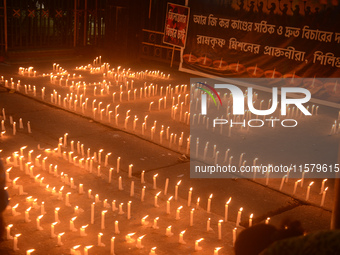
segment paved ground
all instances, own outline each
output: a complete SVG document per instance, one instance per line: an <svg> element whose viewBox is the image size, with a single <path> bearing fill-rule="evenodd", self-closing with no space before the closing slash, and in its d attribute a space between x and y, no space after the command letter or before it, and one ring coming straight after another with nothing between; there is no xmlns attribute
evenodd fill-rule
<svg viewBox="0 0 340 255"><path fill-rule="evenodd" d="M15 75L18 66L2 66L0 74L8 78L21 79L21 84L31 84L36 86L38 96L34 97L31 92L26 96L22 87L19 93L2 87L0 93L0 109L5 108L7 118L6 123L6 134L0 139L3 159L25 145L34 150L34 157L40 154L47 154L49 163L58 165L59 174L63 171L74 178L76 185L83 183L85 192L90 188L102 198L107 198L110 204L114 198L118 204L122 202L126 212L126 203L132 200L132 219L128 220L114 212L109 211L106 218L108 227L103 231L103 241L107 247L94 247L90 249L89 254L109 253L110 236L116 236L116 254L148 254L152 247L157 246L157 254L191 254L194 250L194 242L201 237L206 238L202 242L203 254L213 254L214 247L223 246L219 254L232 254L232 230L235 226L237 212L240 207L244 208L241 226L247 226L249 214L254 213L254 223L264 221L268 216L276 226L285 217L301 220L305 228L310 231L329 228L333 189L331 180L327 180L328 191L324 207L319 207L321 197L319 193L322 180L316 180L308 202L304 201L306 194L306 184L293 194L295 180L291 179L284 186L282 191L278 191L281 179L270 179L268 187L263 179L250 180L244 179L190 179L189 162L183 161L181 156L185 151L186 142L180 149L176 144L169 148L169 140L160 145L159 137L152 140L150 130L143 137L140 121L137 129L133 131L131 120L128 130L124 129L124 119L119 120L118 126L108 122L107 118L102 121L97 116L94 120L90 108L84 113L64 108L50 102L50 94L55 90L63 97L70 92L69 88L49 84L49 78L40 77L33 80ZM19 183L24 186L24 191L41 201L45 201L47 214L43 219L42 224L44 231L35 231L35 219L40 213L38 209L32 209L31 215L32 223L24 223L24 212L30 205L24 201L25 196L18 196L18 191L9 183L9 192L12 198L11 206L19 203L18 211L22 215L13 217L8 209L5 214L6 222L14 224L11 234L22 233L19 242L20 254L32 247L36 249L35 254L69 254L69 249L75 245L95 245L100 228L100 211L105 209L100 205L96 205L95 224L88 227L88 237L80 239L79 234L68 231L68 221L75 215L72 209L75 204L86 211L79 215L76 224L76 228L89 223L91 201L86 195L70 194L71 209L48 192L16 167L10 171L10 179L20 176ZM337 117L337 110L320 106L320 116L303 122L303 127L308 127L306 137L297 138L296 134L283 134L278 138L278 133L264 133L248 135L237 133L230 141L230 147L234 152L235 158L246 149L246 153L250 160L257 156L265 162L272 161L303 160L318 157L329 162L336 161L337 149L337 136L327 136L332 123ZM87 148L91 148L91 153L104 149L103 155L110 152L109 166L116 169L116 159L121 156L120 174L114 172L112 184L108 184L108 167L102 167L103 176L99 177L60 158L37 149L38 143L43 148L56 148L59 140L65 133L69 133L68 140L80 141ZM185 139L189 134L189 126L170 118L171 100L166 110L156 111L159 96L129 102L125 99L120 103L119 112L121 117L127 110L131 110L130 116L138 115L139 120L148 115L149 130L156 119L158 133L161 125L171 126L171 132L179 136L183 131ZM60 206L61 224L56 227L56 233L65 232L64 245L60 247L56 246L56 238L49 239L50 228L49 224L53 222L53 208ZM169 195L159 195L160 208L153 208L153 198L158 191L151 189L154 174L158 174L157 185L159 190L164 188L165 179L169 178ZM174 84L189 84L189 76L174 72L170 81L149 78L148 83L153 82L165 87L170 82ZM194 227L188 227L190 209L187 205L188 189L193 187L192 208L200 196L200 207L195 213ZM229 221L223 224L222 242L217 239L217 221L224 218L224 204L232 196L229 208ZM136 236L147 235L143 240L144 249L136 249L134 244L127 244L123 237L130 232L137 232ZM302 139L291 146L282 145L281 152L270 149L271 145L290 135L295 139ZM36 167L38 173L45 177L44 183L49 184L59 190L62 185L58 178ZM175 184L182 179L179 189L179 201L171 201L171 216L165 214L166 202L167 198L175 193ZM140 219L147 214L151 223L155 217L159 217L160 230L140 226ZM10 115L17 122L22 117L26 129L19 130L14 137L8 119ZM146 173L145 178L147 183L146 202L140 202L141 189L140 176L143 169ZM114 111L111 96L94 97L93 92L88 92L89 102L96 98L103 102L103 109L108 103L112 104L110 109ZM35 66L39 73L50 72L53 63L42 63ZM178 245L177 240L179 232L186 229L187 245ZM9 254L13 244L11 240L0 244L4 252ZM167 238L164 234L168 225L173 225L174 237ZM136 196L130 199L129 193L131 179L135 184ZM211 216L213 232L206 234L206 220ZM114 234L113 224L116 219L120 222L121 234ZM117 185L119 174L123 177L124 191L118 191ZM181 220L175 220L175 208L182 205ZM206 212L208 197L213 194L211 205L212 215ZM133 164L133 178L127 179L128 165ZM63 62L62 66L69 70L77 64L73 62ZM46 100L41 100L41 87L46 87ZM32 134L27 134L26 121L31 121ZM150 101L154 101L155 111L148 111ZM95 75L88 79L100 81L102 75ZM74 191L68 187L63 192L64 201L66 193ZM136 82L136 88L143 85L143 81ZM241 146L238 137L243 137ZM267 140L261 137L268 135ZM79 72L84 76L89 74ZM312 180L306 179L307 184ZM300 154L301 150L307 151Z"/></svg>

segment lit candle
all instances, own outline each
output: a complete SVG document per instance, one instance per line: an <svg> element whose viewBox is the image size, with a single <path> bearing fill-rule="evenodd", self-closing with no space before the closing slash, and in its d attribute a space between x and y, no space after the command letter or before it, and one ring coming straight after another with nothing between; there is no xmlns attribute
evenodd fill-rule
<svg viewBox="0 0 340 255"><path fill-rule="evenodd" d="M219 220L218 225L218 240L222 240L222 224L223 220Z"/></svg>
<svg viewBox="0 0 340 255"><path fill-rule="evenodd" d="M180 231L179 238L179 243L182 244L186 244L186 242L185 242L183 237L185 232L187 231L185 230L181 232Z"/></svg>
<svg viewBox="0 0 340 255"><path fill-rule="evenodd" d="M141 174L141 183L144 184L145 182L144 178L145 174L145 173L144 169Z"/></svg>
<svg viewBox="0 0 340 255"><path fill-rule="evenodd" d="M96 194L95 197L95 203L97 203L101 202L99 198L99 194Z"/></svg>
<svg viewBox="0 0 340 255"><path fill-rule="evenodd" d="M54 212L55 218L55 222L58 222L59 224L60 220L59 222L58 211L61 209L58 207L54 209L56 210Z"/></svg>
<svg viewBox="0 0 340 255"><path fill-rule="evenodd" d="M321 194L323 194L325 183L327 180L328 179L324 179L322 182L320 193Z"/></svg>
<svg viewBox="0 0 340 255"><path fill-rule="evenodd" d="M6 239L9 240L13 239L13 236L10 235L10 231L13 226L13 224L8 224L10 225L6 226Z"/></svg>
<svg viewBox="0 0 340 255"><path fill-rule="evenodd" d="M293 195L294 194L295 194L297 189L298 183L301 182L301 178L300 180L297 180L294 185Z"/></svg>
<svg viewBox="0 0 340 255"><path fill-rule="evenodd" d="M133 164L130 164L129 166L128 173L128 177L131 178L132 178L132 172Z"/></svg>
<svg viewBox="0 0 340 255"><path fill-rule="evenodd" d="M153 177L153 189L157 189L156 179L157 179L158 174L155 174Z"/></svg>
<svg viewBox="0 0 340 255"><path fill-rule="evenodd" d="M94 224L94 209L95 203L92 203L91 206L91 224Z"/></svg>
<svg viewBox="0 0 340 255"><path fill-rule="evenodd" d="M77 230L74 226L74 222L77 217L78 216L71 218L70 223L70 229L72 232L76 232Z"/></svg>
<svg viewBox="0 0 340 255"><path fill-rule="evenodd" d="M141 220L141 224L142 226L146 226L150 223L149 222L145 220L150 216L148 215L144 216Z"/></svg>
<svg viewBox="0 0 340 255"><path fill-rule="evenodd" d="M64 231L63 233L59 233L57 239L57 244L58 246L62 246L64 244L61 242L61 238L64 234Z"/></svg>
<svg viewBox="0 0 340 255"><path fill-rule="evenodd" d="M178 198L178 188L181 183L181 180L176 184L175 189L175 197L174 198L176 202Z"/></svg>
<svg viewBox="0 0 340 255"><path fill-rule="evenodd" d="M83 188L83 184L79 184L79 194L83 194L84 193Z"/></svg>
<svg viewBox="0 0 340 255"><path fill-rule="evenodd" d="M141 198L142 203L144 201L145 193L146 186L145 185L142 189Z"/></svg>
<svg viewBox="0 0 340 255"><path fill-rule="evenodd" d="M91 192L92 194L92 190L90 188L88 191L88 198L91 199L92 197Z"/></svg>
<svg viewBox="0 0 340 255"><path fill-rule="evenodd" d="M229 204L231 201L231 196L227 202L226 201L225 208L225 222L229 221L228 220L228 208Z"/></svg>
<svg viewBox="0 0 340 255"><path fill-rule="evenodd" d="M105 247L105 244L102 243L101 238L103 235L103 233L99 233L98 236L98 246L103 247Z"/></svg>
<svg viewBox="0 0 340 255"><path fill-rule="evenodd" d="M156 247L153 247L150 251L149 255L156 255L156 251L155 253Z"/></svg>
<svg viewBox="0 0 340 255"><path fill-rule="evenodd" d="M84 255L88 255L88 250L94 246L92 245L88 246L85 246L84 249Z"/></svg>
<svg viewBox="0 0 340 255"><path fill-rule="evenodd" d="M154 205L155 207L159 207L158 202L158 196L159 196L161 192L159 192L155 195L154 200Z"/></svg>
<svg viewBox="0 0 340 255"><path fill-rule="evenodd" d="M267 224L268 226L270 219L270 217L267 217L266 221L265 219L265 224Z"/></svg>
<svg viewBox="0 0 340 255"><path fill-rule="evenodd" d="M142 236L141 236L137 238L137 242L136 246L138 249L142 249L144 246L142 244L142 240L145 235L144 235Z"/></svg>
<svg viewBox="0 0 340 255"><path fill-rule="evenodd" d="M241 207L238 212L236 224L237 228L238 227L241 221L241 217L243 209L242 207Z"/></svg>
<svg viewBox="0 0 340 255"><path fill-rule="evenodd" d="M253 213L252 213L249 218L249 227L253 226L252 225Z"/></svg>
<svg viewBox="0 0 340 255"><path fill-rule="evenodd" d="M25 215L25 222L27 223L32 221L29 219L29 213L31 209L31 208L30 206L27 210L26 208Z"/></svg>
<svg viewBox="0 0 340 255"><path fill-rule="evenodd" d="M70 251L71 253L71 255L81 255L80 251L77 251L77 249L81 246L79 245L75 245L77 246L73 246Z"/></svg>
<svg viewBox="0 0 340 255"><path fill-rule="evenodd" d="M312 186L314 182L312 181L308 186L307 188L306 201L310 200L309 199L311 186Z"/></svg>
<svg viewBox="0 0 340 255"><path fill-rule="evenodd" d="M117 220L115 222L115 234L120 234L119 228L119 224Z"/></svg>
<svg viewBox="0 0 340 255"><path fill-rule="evenodd" d="M173 234L171 230L172 226L171 225L167 227L166 230L166 234L164 234L168 237L171 237Z"/></svg>
<svg viewBox="0 0 340 255"><path fill-rule="evenodd" d="M233 230L233 248L235 245L237 233L237 229L236 226Z"/></svg>
<svg viewBox="0 0 340 255"><path fill-rule="evenodd" d="M211 201L213 194L211 194L208 199L207 210L208 213L211 213Z"/></svg>
<svg viewBox="0 0 340 255"><path fill-rule="evenodd" d="M51 238L57 237L56 236L54 232L55 225L59 222L55 222L51 224Z"/></svg>
<svg viewBox="0 0 340 255"><path fill-rule="evenodd" d="M113 168L110 168L109 173L109 181L107 182L111 183L112 179L112 176Z"/></svg>
<svg viewBox="0 0 340 255"><path fill-rule="evenodd" d="M167 205L166 209L167 207L166 212L168 214L170 214L170 201L172 200L173 196L171 196L167 201Z"/></svg>
<svg viewBox="0 0 340 255"><path fill-rule="evenodd" d="M118 181L118 188L119 190L123 190L122 182L122 178L123 177L119 176Z"/></svg>
<svg viewBox="0 0 340 255"><path fill-rule="evenodd" d="M114 245L115 237L111 237L111 242L110 251L110 255L114 255L115 254L114 251Z"/></svg>
<svg viewBox="0 0 340 255"><path fill-rule="evenodd" d="M219 250L223 247L218 247L214 249L214 255L219 255Z"/></svg>
<svg viewBox="0 0 340 255"><path fill-rule="evenodd" d="M69 191L66 195L65 200L65 206L70 207L71 205L69 202L69 195L72 193L70 192Z"/></svg>
<svg viewBox="0 0 340 255"><path fill-rule="evenodd" d="M200 198L199 196L197 199L196 205L196 209L198 209L199 208Z"/></svg>
<svg viewBox="0 0 340 255"><path fill-rule="evenodd" d="M118 157L117 160L117 165L116 169L117 173L119 173L120 167L120 157Z"/></svg>
<svg viewBox="0 0 340 255"><path fill-rule="evenodd" d="M134 195L134 181L131 181L130 192L130 196L133 197Z"/></svg>
<svg viewBox="0 0 340 255"><path fill-rule="evenodd" d="M18 237L22 235L21 234L17 234L14 236L13 249L14 251L18 251L19 250L17 244L18 246Z"/></svg>
<svg viewBox="0 0 340 255"><path fill-rule="evenodd" d="M127 204L127 218L128 220L131 219L131 203L133 202L129 201Z"/></svg>
<svg viewBox="0 0 340 255"><path fill-rule="evenodd" d="M181 219L180 215L181 209L184 207L182 206L181 206L177 208L176 215L176 220L177 220Z"/></svg>
<svg viewBox="0 0 340 255"><path fill-rule="evenodd" d="M102 210L101 217L101 229L104 230L105 228L105 215L107 211L107 210L103 211Z"/></svg>
<svg viewBox="0 0 340 255"><path fill-rule="evenodd" d="M153 222L153 228L155 229L159 229L158 225L157 225L159 217L156 217Z"/></svg>
<svg viewBox="0 0 340 255"><path fill-rule="evenodd" d="M41 218L45 215L41 215L37 217L36 220L37 230L42 230L44 229L40 226L40 222Z"/></svg>
<svg viewBox="0 0 340 255"><path fill-rule="evenodd" d="M119 210L118 214L120 215L124 214L123 207L123 203L120 203L119 206Z"/></svg>
<svg viewBox="0 0 340 255"><path fill-rule="evenodd" d="M200 243L203 239L204 241L204 238L202 238L195 241L195 251L199 251L202 250L202 247L199 246L199 241Z"/></svg>
<svg viewBox="0 0 340 255"><path fill-rule="evenodd" d="M133 243L134 241L135 240L131 237L136 233L130 233L126 235L125 238L126 242L129 243Z"/></svg>
<svg viewBox="0 0 340 255"><path fill-rule="evenodd" d="M86 232L85 231L85 230L88 225L84 225L86 226L82 226L80 229L80 236L83 237L87 236Z"/></svg>
<svg viewBox="0 0 340 255"><path fill-rule="evenodd" d="M325 199L326 193L328 189L328 187L326 187L323 192L322 195L321 203L320 206L324 206Z"/></svg>

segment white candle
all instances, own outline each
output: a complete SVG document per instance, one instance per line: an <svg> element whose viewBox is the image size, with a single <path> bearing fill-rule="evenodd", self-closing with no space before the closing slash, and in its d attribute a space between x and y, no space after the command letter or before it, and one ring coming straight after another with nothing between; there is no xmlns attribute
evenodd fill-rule
<svg viewBox="0 0 340 255"><path fill-rule="evenodd" d="M66 233L62 232L64 233L59 233L57 239L57 244L58 246L62 246L63 244L61 240L61 237Z"/></svg>
<svg viewBox="0 0 340 255"><path fill-rule="evenodd" d="M177 208L176 213L176 220L180 220L180 210L184 207L182 206L181 206Z"/></svg>
<svg viewBox="0 0 340 255"><path fill-rule="evenodd" d="M193 222L194 210L196 209L192 208L190 212L190 226L193 226Z"/></svg>
<svg viewBox="0 0 340 255"><path fill-rule="evenodd" d="M293 195L294 194L295 194L297 189L298 183L301 182L301 178L300 180L297 180L294 185Z"/></svg>
<svg viewBox="0 0 340 255"><path fill-rule="evenodd" d="M211 218L208 218L207 223L207 232L211 231L213 229L210 227L211 223Z"/></svg>
<svg viewBox="0 0 340 255"><path fill-rule="evenodd" d="M219 220L218 225L218 240L222 240L222 224L223 220Z"/></svg>
<svg viewBox="0 0 340 255"><path fill-rule="evenodd" d="M54 209L56 210L54 212L55 218L55 222L58 222L59 224L60 220L59 222L58 211L61 209L58 207Z"/></svg>
<svg viewBox="0 0 340 255"><path fill-rule="evenodd" d="M225 208L225 222L229 221L228 220L228 210L229 204L231 201L231 196L227 202L226 201Z"/></svg>
<svg viewBox="0 0 340 255"><path fill-rule="evenodd" d="M119 190L123 190L122 182L122 178L123 177L119 176L118 181L118 188Z"/></svg>
<svg viewBox="0 0 340 255"><path fill-rule="evenodd" d="M10 230L13 226L13 224L8 224L10 225L6 226L6 239L9 240L13 239L13 236L10 235Z"/></svg>
<svg viewBox="0 0 340 255"><path fill-rule="evenodd" d="M175 189L175 197L174 198L176 202L178 198L178 188L181 182L181 180L176 184Z"/></svg>
<svg viewBox="0 0 340 255"><path fill-rule="evenodd" d="M164 195L167 195L169 180L169 178L166 178L164 191Z"/></svg>
<svg viewBox="0 0 340 255"><path fill-rule="evenodd" d="M179 243L182 244L186 244L186 241L185 243L183 236L184 238L184 233L187 231L185 230L181 232L180 231L179 238Z"/></svg>
<svg viewBox="0 0 340 255"><path fill-rule="evenodd" d="M235 227L233 230L233 248L235 245L237 232L237 228Z"/></svg>
<svg viewBox="0 0 340 255"><path fill-rule="evenodd" d="M80 236L83 237L87 236L86 232L85 231L85 230L88 225L84 225L86 226L82 226L80 229Z"/></svg>
<svg viewBox="0 0 340 255"><path fill-rule="evenodd" d="M157 189L157 185L156 181L158 174L155 174L153 177L153 189Z"/></svg>
<svg viewBox="0 0 340 255"><path fill-rule="evenodd" d="M188 206L189 208L191 204L192 192L192 188L193 190L192 186L189 190L188 197Z"/></svg>
<svg viewBox="0 0 340 255"><path fill-rule="evenodd" d="M323 193L324 189L325 183L327 180L328 179L324 179L322 182L320 193L321 195Z"/></svg>
<svg viewBox="0 0 340 255"><path fill-rule="evenodd" d="M266 221L265 219L265 224L267 224L268 226L270 219L270 217L267 217Z"/></svg>
<svg viewBox="0 0 340 255"><path fill-rule="evenodd" d="M154 205L155 207L159 207L158 202L158 197L161 192L159 192L155 195L154 200Z"/></svg>
<svg viewBox="0 0 340 255"><path fill-rule="evenodd" d="M94 209L95 203L92 203L91 206L91 224L94 224Z"/></svg>
<svg viewBox="0 0 340 255"><path fill-rule="evenodd" d="M55 225L59 222L55 222L51 224L51 238L57 237L56 236L54 232L54 229Z"/></svg>
<svg viewBox="0 0 340 255"><path fill-rule="evenodd" d="M170 214L170 201L172 200L173 196L171 196L167 201L166 213L169 214Z"/></svg>
<svg viewBox="0 0 340 255"><path fill-rule="evenodd" d="M29 213L31 209L31 208L30 206L27 210L26 208L25 215L25 222L27 223L32 221L29 219Z"/></svg>
<svg viewBox="0 0 340 255"><path fill-rule="evenodd" d="M200 198L199 196L197 199L196 205L196 209L198 209L199 208Z"/></svg>
<svg viewBox="0 0 340 255"><path fill-rule="evenodd" d="M202 247L199 246L199 241L200 243L203 239L204 241L204 238L202 238L195 241L195 251L199 251L202 250Z"/></svg>
<svg viewBox="0 0 340 255"><path fill-rule="evenodd" d="M135 240L131 237L136 233L130 233L126 235L125 238L126 242L129 243L133 243L134 241Z"/></svg>
<svg viewBox="0 0 340 255"><path fill-rule="evenodd" d="M128 220L131 219L131 203L133 202L129 201L127 204L127 218Z"/></svg>
<svg viewBox="0 0 340 255"><path fill-rule="evenodd" d="M73 246L70 251L71 253L71 255L80 255L81 254L79 250L78 252L77 249L81 246L79 245L75 245L77 246Z"/></svg>
<svg viewBox="0 0 340 255"><path fill-rule="evenodd" d="M17 234L14 236L13 249L14 251L18 251L19 250L17 244L18 246L18 237L22 235L21 234Z"/></svg>
<svg viewBox="0 0 340 255"><path fill-rule="evenodd" d="M65 200L65 206L70 207L71 205L69 202L69 195L72 193L70 192L69 191L66 195Z"/></svg>
<svg viewBox="0 0 340 255"><path fill-rule="evenodd" d="M150 251L149 255L156 255L156 251L155 253L156 247L153 247Z"/></svg>
<svg viewBox="0 0 340 255"><path fill-rule="evenodd" d="M145 185L142 189L141 198L142 203L144 201L145 193L146 186Z"/></svg>
<svg viewBox="0 0 340 255"><path fill-rule="evenodd" d="M149 223L149 222L145 220L150 216L148 215L144 216L141 220L141 225L144 226L148 225Z"/></svg>
<svg viewBox="0 0 340 255"><path fill-rule="evenodd" d="M134 195L134 181L131 181L130 192L130 196L133 197Z"/></svg>
<svg viewBox="0 0 340 255"><path fill-rule="evenodd" d="M40 222L41 218L45 215L41 215L37 217L36 220L37 230L39 230L39 231L44 229L40 226Z"/></svg>
<svg viewBox="0 0 340 255"><path fill-rule="evenodd" d="M308 186L307 188L306 201L310 200L309 199L311 186L312 186L314 182L312 181Z"/></svg>
<svg viewBox="0 0 340 255"><path fill-rule="evenodd" d="M328 189L328 187L326 187L323 192L322 195L321 203L320 206L324 206L325 199L326 193Z"/></svg>
<svg viewBox="0 0 340 255"><path fill-rule="evenodd" d="M19 205L20 204L16 204L16 205L12 207L12 216L16 216L21 214L17 212L16 209Z"/></svg>
<svg viewBox="0 0 340 255"><path fill-rule="evenodd" d="M249 227L251 227L252 226L253 214L251 214L249 218Z"/></svg>
<svg viewBox="0 0 340 255"><path fill-rule="evenodd" d="M92 194L92 190L90 188L88 191L88 198L91 199L92 197L91 192Z"/></svg>
<svg viewBox="0 0 340 255"><path fill-rule="evenodd" d="M119 227L119 223L116 219L115 224L115 234L120 234Z"/></svg>
<svg viewBox="0 0 340 255"><path fill-rule="evenodd" d="M111 237L111 242L110 251L110 255L114 255L115 254L114 251L114 245L115 237Z"/></svg>
<svg viewBox="0 0 340 255"><path fill-rule="evenodd" d="M77 217L78 216L74 217L70 220L70 229L72 232L76 232L77 230L74 226L74 222Z"/></svg>
<svg viewBox="0 0 340 255"><path fill-rule="evenodd" d="M84 249L84 255L88 255L88 250L94 246L92 245L88 246L85 246Z"/></svg>
<svg viewBox="0 0 340 255"><path fill-rule="evenodd" d="M144 184L145 182L144 178L145 174L145 173L144 169L141 174L141 183Z"/></svg>
<svg viewBox="0 0 340 255"><path fill-rule="evenodd" d="M157 225L159 217L156 217L153 222L153 228L155 229L159 229L158 225Z"/></svg>
<svg viewBox="0 0 340 255"><path fill-rule="evenodd" d="M137 242L136 247L139 249L145 248L144 247L142 244L142 240L145 235L144 235L142 236L141 236L137 238Z"/></svg>
<svg viewBox="0 0 340 255"><path fill-rule="evenodd" d="M120 203L119 206L119 210L118 214L122 215L123 213L124 215L123 207L123 203Z"/></svg>
<svg viewBox="0 0 340 255"><path fill-rule="evenodd" d="M83 194L84 193L83 188L83 184L79 184L79 194Z"/></svg>
<svg viewBox="0 0 340 255"><path fill-rule="evenodd" d="M241 217L243 209L242 207L241 207L238 212L236 224L237 228L238 227L241 221Z"/></svg>
<svg viewBox="0 0 340 255"><path fill-rule="evenodd" d="M103 235L103 233L99 233L98 236L98 246L103 247L105 247L105 244L102 243L101 238Z"/></svg>
<svg viewBox="0 0 340 255"><path fill-rule="evenodd" d="M102 210L101 217L101 229L104 230L105 228L105 215L107 211L107 210L103 211Z"/></svg>
<svg viewBox="0 0 340 255"><path fill-rule="evenodd" d="M167 237L171 237L173 234L171 230L172 226L171 225L167 227L166 230L166 235Z"/></svg>
<svg viewBox="0 0 340 255"><path fill-rule="evenodd" d="M128 173L128 177L131 178L132 178L132 172L133 164L130 164L129 166Z"/></svg>
<svg viewBox="0 0 340 255"><path fill-rule="evenodd" d="M117 173L119 173L120 167L120 157L118 157L117 160L117 168L116 169Z"/></svg>
<svg viewBox="0 0 340 255"><path fill-rule="evenodd" d="M213 196L213 195L212 193L208 199L207 210L208 213L211 213L211 200Z"/></svg>

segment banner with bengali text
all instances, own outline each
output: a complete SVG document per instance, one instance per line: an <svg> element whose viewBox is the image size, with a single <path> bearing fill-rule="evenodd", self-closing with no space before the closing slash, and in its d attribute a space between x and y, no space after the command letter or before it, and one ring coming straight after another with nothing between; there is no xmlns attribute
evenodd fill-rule
<svg viewBox="0 0 340 255"><path fill-rule="evenodd" d="M180 70L201 74L223 77L250 77L285 78L292 79L291 86L304 86L311 91L313 98L324 100L340 104L340 87L337 83L333 84L319 84L311 79L311 84L294 84L294 78L304 77L319 78L340 77L340 7L337 0L327 1L322 0L300 1L278 0L270 1L216 0L210 1L199 0L195 1L189 1L190 11L189 25L185 49L182 52Z"/></svg>

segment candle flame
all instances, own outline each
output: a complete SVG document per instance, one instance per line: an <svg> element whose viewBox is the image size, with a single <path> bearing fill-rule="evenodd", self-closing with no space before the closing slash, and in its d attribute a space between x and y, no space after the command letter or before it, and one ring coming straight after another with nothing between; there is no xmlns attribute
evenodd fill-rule
<svg viewBox="0 0 340 255"><path fill-rule="evenodd" d="M219 220L219 223L222 223L223 221L224 220Z"/></svg>
<svg viewBox="0 0 340 255"><path fill-rule="evenodd" d="M309 187L313 185L314 183L314 181L312 181L309 185Z"/></svg>
<svg viewBox="0 0 340 255"><path fill-rule="evenodd" d="M18 207L19 203L16 204L16 205L11 208L17 209L16 208Z"/></svg>
<svg viewBox="0 0 340 255"><path fill-rule="evenodd" d="M150 216L148 215L145 216L141 219L145 219L144 220Z"/></svg>
<svg viewBox="0 0 340 255"><path fill-rule="evenodd" d="M180 206L180 208L179 206L177 210L181 210L183 207L184 206Z"/></svg>
<svg viewBox="0 0 340 255"><path fill-rule="evenodd" d="M194 189L192 187L188 190L192 191Z"/></svg>
<svg viewBox="0 0 340 255"><path fill-rule="evenodd" d="M76 250L77 249L82 245L75 245L77 246L73 246L72 249Z"/></svg>
<svg viewBox="0 0 340 255"><path fill-rule="evenodd" d="M230 205L228 204L230 203L232 198L230 197L226 204Z"/></svg>
<svg viewBox="0 0 340 255"><path fill-rule="evenodd" d="M154 178L158 176L158 173L153 176Z"/></svg>
<svg viewBox="0 0 340 255"><path fill-rule="evenodd" d="M213 196L213 194L212 194L209 196L210 200Z"/></svg>
<svg viewBox="0 0 340 255"><path fill-rule="evenodd" d="M39 220L45 215L41 215L37 217Z"/></svg>
<svg viewBox="0 0 340 255"><path fill-rule="evenodd" d="M328 188L327 186L324 191L325 193L328 189Z"/></svg>
<svg viewBox="0 0 340 255"><path fill-rule="evenodd" d="M100 233L97 235L102 236L103 236L103 233Z"/></svg>
<svg viewBox="0 0 340 255"><path fill-rule="evenodd" d="M12 224L10 224L6 227L10 228L14 225Z"/></svg>
<svg viewBox="0 0 340 255"><path fill-rule="evenodd" d="M17 177L12 181L15 182L21 177Z"/></svg>
<svg viewBox="0 0 340 255"><path fill-rule="evenodd" d="M167 227L167 229L171 229L172 226L171 225Z"/></svg>
<svg viewBox="0 0 340 255"><path fill-rule="evenodd" d="M217 247L216 246L215 251L219 251L222 247Z"/></svg>
<svg viewBox="0 0 340 255"><path fill-rule="evenodd" d="M134 233L130 233L126 235L130 237L136 234Z"/></svg>
<svg viewBox="0 0 340 255"><path fill-rule="evenodd" d="M11 166L10 168L5 171L10 172L12 168Z"/></svg>
<svg viewBox="0 0 340 255"><path fill-rule="evenodd" d="M179 233L183 235L186 231L187 230L185 230L183 231L182 231Z"/></svg>
<svg viewBox="0 0 340 255"><path fill-rule="evenodd" d="M201 238L195 241L198 243L200 242L205 239L203 238Z"/></svg>
<svg viewBox="0 0 340 255"><path fill-rule="evenodd" d="M21 236L21 234L16 234L15 237L17 237Z"/></svg>
<svg viewBox="0 0 340 255"><path fill-rule="evenodd" d="M243 207L242 206L239 210L241 213L243 211Z"/></svg>
<svg viewBox="0 0 340 255"><path fill-rule="evenodd" d="M54 211L59 211L61 209L58 207L54 209L56 210Z"/></svg>
<svg viewBox="0 0 340 255"><path fill-rule="evenodd" d="M157 197L160 195L161 191L157 193L156 196Z"/></svg>
<svg viewBox="0 0 340 255"><path fill-rule="evenodd" d="M181 179L178 183L177 181L177 186L179 186L180 185L182 180Z"/></svg>
<svg viewBox="0 0 340 255"><path fill-rule="evenodd" d="M31 207L30 206L29 208L25 210L28 212L31 210Z"/></svg>
<svg viewBox="0 0 340 255"><path fill-rule="evenodd" d="M73 221L78 217L76 216L72 218L71 221Z"/></svg>
<svg viewBox="0 0 340 255"><path fill-rule="evenodd" d="M59 233L58 236L62 236L66 233L64 231L63 233Z"/></svg>
<svg viewBox="0 0 340 255"><path fill-rule="evenodd" d="M150 250L154 250L152 251L156 250L157 247L154 247Z"/></svg>
<svg viewBox="0 0 340 255"><path fill-rule="evenodd" d="M55 222L50 225L52 226L54 226L59 223L57 222Z"/></svg>
<svg viewBox="0 0 340 255"><path fill-rule="evenodd" d="M145 235L138 237L139 240L143 239L145 236Z"/></svg>
<svg viewBox="0 0 340 255"><path fill-rule="evenodd" d="M87 249L89 249L93 247L93 245L90 245L85 247Z"/></svg>
<svg viewBox="0 0 340 255"><path fill-rule="evenodd" d="M88 223L87 225L80 227L83 229L87 228L88 227Z"/></svg>
<svg viewBox="0 0 340 255"><path fill-rule="evenodd" d="M200 197L198 197L197 202L201 201L200 200Z"/></svg>
<svg viewBox="0 0 340 255"><path fill-rule="evenodd" d="M301 179L297 181L295 182L298 183L302 181Z"/></svg>

